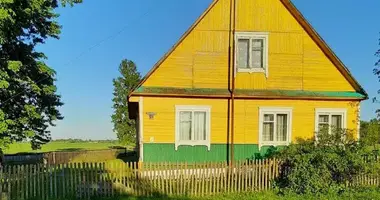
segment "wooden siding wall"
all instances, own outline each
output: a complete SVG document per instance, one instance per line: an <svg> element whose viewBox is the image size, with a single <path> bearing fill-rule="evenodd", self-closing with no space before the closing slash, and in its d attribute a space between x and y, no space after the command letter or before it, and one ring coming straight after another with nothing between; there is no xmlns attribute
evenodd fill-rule
<svg viewBox="0 0 380 200"><path fill-rule="evenodd" d="M228 10L229 8L229 2L222 0L213 7L193 30L161 65L151 77L146 82L143 86L157 86L194 88L227 88L228 76L227 78L228 70L228 60L229 14ZM170 79L168 81L168 75L170 75Z"/></svg>
<svg viewBox="0 0 380 200"><path fill-rule="evenodd" d="M269 77L267 78L261 73L237 73L236 87L243 89L275 89L298 90L329 91L354 91L353 87L346 80L299 24L282 4L279 0L237 0L236 31L250 31L269 32ZM228 50L230 7L230 0L219 0L209 11L193 30L176 48L143 85L145 86L199 88L228 88Z"/></svg>
<svg viewBox="0 0 380 200"><path fill-rule="evenodd" d="M313 137L315 126L315 108L347 108L347 128L357 131L358 102L336 101L318 101L296 100L236 100L235 105L235 144L258 144L259 118L259 107L293 107L293 112L292 141L296 141L297 138L308 138ZM171 98L165 98L165 101L160 101L159 98L151 97L144 97L144 112L155 112L156 114L152 120L148 115L144 113L144 143L175 143L175 105L204 105L211 106L211 143L216 144L226 144L227 138L227 112L228 104L227 100L205 99L193 99Z"/></svg>

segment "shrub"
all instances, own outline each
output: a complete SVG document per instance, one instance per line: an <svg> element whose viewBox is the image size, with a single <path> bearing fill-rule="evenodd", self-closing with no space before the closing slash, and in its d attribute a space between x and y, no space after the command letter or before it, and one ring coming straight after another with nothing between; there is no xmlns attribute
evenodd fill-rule
<svg viewBox="0 0 380 200"><path fill-rule="evenodd" d="M330 135L327 127L316 134L318 139L298 140L296 144L292 144L278 152L275 156L282 161L280 174L274 185L282 192L294 192L300 194L312 194L321 193L340 192L344 190L348 183L353 183L354 178L361 173L373 173L378 169L376 160L368 158L376 158L371 151L367 151L363 144L361 144L354 140L352 131L334 128L332 126Z"/></svg>

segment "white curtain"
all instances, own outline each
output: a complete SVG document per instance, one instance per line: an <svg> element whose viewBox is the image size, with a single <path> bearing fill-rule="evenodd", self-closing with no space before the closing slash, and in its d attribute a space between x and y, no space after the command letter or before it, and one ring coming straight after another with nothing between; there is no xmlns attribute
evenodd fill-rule
<svg viewBox="0 0 380 200"><path fill-rule="evenodd" d="M252 67L257 68L262 68L263 66L263 40L261 39L256 39L252 40Z"/></svg>
<svg viewBox="0 0 380 200"><path fill-rule="evenodd" d="M250 40L248 39L238 39L237 62L238 67L241 68L249 68L249 54L248 56L249 50L249 44Z"/></svg>
<svg viewBox="0 0 380 200"><path fill-rule="evenodd" d="M272 114L266 114L264 115L263 132L263 141L273 141L274 139L274 115Z"/></svg>
<svg viewBox="0 0 380 200"><path fill-rule="evenodd" d="M331 123L332 127L337 128L342 128L342 116L340 115L332 115L332 119L331 117L332 122Z"/></svg>
<svg viewBox="0 0 380 200"><path fill-rule="evenodd" d="M287 115L285 114L277 114L277 141L286 141L287 139Z"/></svg>
<svg viewBox="0 0 380 200"><path fill-rule="evenodd" d="M180 132L179 139L182 140L188 141L191 140L191 132L192 116L192 112L186 111L182 111L181 113L180 111L180 115L179 132Z"/></svg>
<svg viewBox="0 0 380 200"><path fill-rule="evenodd" d="M194 112L194 136L193 140L197 141L201 141L206 140L206 112Z"/></svg>

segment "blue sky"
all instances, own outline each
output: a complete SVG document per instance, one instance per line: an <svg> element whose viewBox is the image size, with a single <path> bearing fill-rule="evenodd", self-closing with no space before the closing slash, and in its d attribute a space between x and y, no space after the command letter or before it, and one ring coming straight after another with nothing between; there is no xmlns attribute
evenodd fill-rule
<svg viewBox="0 0 380 200"><path fill-rule="evenodd" d="M53 138L113 139L117 137L112 131L112 124L110 118L112 112L112 79L118 76L117 68L121 60L125 58L135 61L141 74L145 74L154 64L177 40L208 6L212 0L150 0L128 1L124 0L100 1L84 0L84 3L71 8L58 9L60 16L59 21L63 27L60 41L52 39L38 48L49 57L47 63L57 71L57 79L58 93L62 95L62 99L65 104L61 109L65 119L57 123L57 126L51 129ZM380 5L380 0L368 0L361 4L356 1L332 0L292 0L297 7L346 65L372 98L380 87L378 80L372 73L373 66L376 60L373 53L379 48L378 43L380 28L376 14ZM362 118L367 120L375 116L374 112L380 105L368 100L362 104Z"/></svg>

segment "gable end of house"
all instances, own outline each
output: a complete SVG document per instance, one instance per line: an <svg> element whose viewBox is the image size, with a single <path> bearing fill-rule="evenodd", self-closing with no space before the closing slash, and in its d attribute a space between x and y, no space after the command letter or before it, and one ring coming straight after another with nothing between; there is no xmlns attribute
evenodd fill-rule
<svg viewBox="0 0 380 200"><path fill-rule="evenodd" d="M293 17L302 28L328 59L337 69L344 78L352 87L356 91L336 91L332 90L326 91L312 91L301 89L291 89L289 93L287 89L272 89L254 88L249 92L241 92L241 98L246 97L256 97L260 98L265 97L282 98L298 98L302 97L307 98L329 98L336 99L340 98L345 99L360 99L358 100L368 99L368 95L358 82L353 76L348 69L339 59L303 16L290 0L275 0L280 2ZM210 96L218 98L228 98L230 94L227 88L201 87L202 88L186 87L173 87L164 85L150 86L144 86L144 84L176 50L184 41L209 14L215 8L217 4L222 2L229 3L225 0L214 0L206 10L183 35L179 40L154 66L132 91L129 93L129 97L134 96L177 96L191 96L195 97ZM232 5L232 0L227 1L231 1L230 7ZM279 90L283 92L274 92ZM228 31L233 32L230 28ZM181 65L176 67L182 67Z"/></svg>

